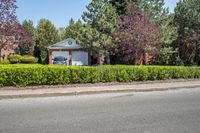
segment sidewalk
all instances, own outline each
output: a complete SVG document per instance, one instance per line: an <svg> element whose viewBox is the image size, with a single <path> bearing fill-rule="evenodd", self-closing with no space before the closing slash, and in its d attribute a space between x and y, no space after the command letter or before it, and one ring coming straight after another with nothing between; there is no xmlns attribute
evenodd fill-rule
<svg viewBox="0 0 200 133"><path fill-rule="evenodd" d="M90 86L85 85L77 87L75 86L68 86L64 87L56 86L48 88L30 89L24 89L22 88L18 89L14 89L8 90L3 88L2 90L0 87L0 99L22 98L33 97L40 97L59 96L79 95L86 94L90 94L107 93L126 92L138 92L153 91L157 91L172 90L179 89L200 88L200 80L172 80L168 81L157 81L137 82L132 83L116 84L110 84L100 85L102 84L94 85L88 85Z"/></svg>

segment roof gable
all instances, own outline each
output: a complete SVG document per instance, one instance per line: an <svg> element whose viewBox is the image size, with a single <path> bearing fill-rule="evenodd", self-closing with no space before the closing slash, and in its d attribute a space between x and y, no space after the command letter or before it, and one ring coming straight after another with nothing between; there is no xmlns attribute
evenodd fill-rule
<svg viewBox="0 0 200 133"><path fill-rule="evenodd" d="M83 47L81 46L75 42L77 41L72 38L67 38L69 39L66 39L62 41L52 45L47 48L50 49L78 49Z"/></svg>

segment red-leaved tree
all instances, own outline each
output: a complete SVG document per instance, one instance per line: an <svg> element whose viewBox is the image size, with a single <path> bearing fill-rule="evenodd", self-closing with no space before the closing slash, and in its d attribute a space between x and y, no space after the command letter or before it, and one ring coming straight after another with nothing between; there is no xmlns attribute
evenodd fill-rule
<svg viewBox="0 0 200 133"><path fill-rule="evenodd" d="M12 50L19 46L17 45L23 44L26 42L30 42L32 41L32 37L30 33L25 30L17 21L17 19L15 13L17 7L16 4L16 0L0 0L0 62L2 58L2 56L5 56L5 51Z"/></svg>
<svg viewBox="0 0 200 133"><path fill-rule="evenodd" d="M154 55L155 57L156 51L156 47L159 43L159 39L160 33L160 29L150 22L148 14L140 9L134 5L131 5L126 8L126 12L124 17L120 19L120 22L121 26L114 31L113 35L116 39L117 37L118 44L123 56L123 61L128 63L141 64L147 64Z"/></svg>

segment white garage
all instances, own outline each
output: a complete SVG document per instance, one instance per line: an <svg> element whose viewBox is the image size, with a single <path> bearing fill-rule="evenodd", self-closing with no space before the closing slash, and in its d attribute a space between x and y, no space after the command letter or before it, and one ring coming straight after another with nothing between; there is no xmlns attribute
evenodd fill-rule
<svg viewBox="0 0 200 133"><path fill-rule="evenodd" d="M69 65L81 66L85 66L89 65L89 58L88 51L84 49L79 45L78 45L74 39L70 38L63 41L57 43L48 47L49 53L49 64L53 64L57 64L57 62L55 63L55 59L58 59L60 56L60 59L65 59L62 61L66 62L62 64Z"/></svg>
<svg viewBox="0 0 200 133"><path fill-rule="evenodd" d="M88 52L82 51L72 51L72 65L88 65Z"/></svg>

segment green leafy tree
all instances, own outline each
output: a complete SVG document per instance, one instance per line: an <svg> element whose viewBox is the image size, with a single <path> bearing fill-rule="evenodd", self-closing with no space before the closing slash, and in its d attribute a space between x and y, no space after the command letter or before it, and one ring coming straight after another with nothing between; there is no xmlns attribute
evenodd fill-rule
<svg viewBox="0 0 200 133"><path fill-rule="evenodd" d="M37 55L39 55L41 63L45 64L46 63L48 62L48 53L47 48L48 46L53 44L59 41L59 37L58 32L56 28L49 20L45 19L41 19L38 24L37 29L37 48L38 52L37 50Z"/></svg>
<svg viewBox="0 0 200 133"><path fill-rule="evenodd" d="M178 38L179 50L181 58L184 62L186 64L200 64L200 21L200 15L199 11L200 7L200 1L198 0L181 0L177 5L177 6L175 10L175 23L177 24L178 28Z"/></svg>

